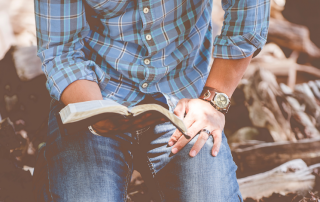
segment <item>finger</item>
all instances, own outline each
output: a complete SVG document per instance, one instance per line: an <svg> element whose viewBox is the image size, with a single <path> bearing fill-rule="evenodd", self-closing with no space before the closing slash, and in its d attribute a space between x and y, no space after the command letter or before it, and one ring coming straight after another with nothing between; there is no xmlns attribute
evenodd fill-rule
<svg viewBox="0 0 320 202"><path fill-rule="evenodd" d="M201 131L196 142L193 146L189 153L189 154L191 157L195 157L199 152L204 145L208 139L209 138L209 134L203 131Z"/></svg>
<svg viewBox="0 0 320 202"><path fill-rule="evenodd" d="M142 123L135 126L134 125L134 130L138 130L146 127L149 126L161 123L161 122L165 122L167 120L164 118L155 118L157 119L150 120Z"/></svg>
<svg viewBox="0 0 320 202"><path fill-rule="evenodd" d="M181 137L182 136L184 135L177 129L170 138L168 144L169 146L173 146ZM183 120L186 127L188 128L195 122L195 120L192 116L187 114L187 115L184 120ZM188 130L188 135L191 137L189 133L189 128ZM191 139L192 138L188 139L191 140Z"/></svg>
<svg viewBox="0 0 320 202"><path fill-rule="evenodd" d="M187 101L187 99L183 99L179 100L179 101L175 109L174 110L174 114L178 116L179 118L183 119L185 115L186 111Z"/></svg>
<svg viewBox="0 0 320 202"><path fill-rule="evenodd" d="M177 129L176 129L172 136L170 138L168 144L169 146L173 146L179 139L182 135L182 133Z"/></svg>
<svg viewBox="0 0 320 202"><path fill-rule="evenodd" d="M126 118L121 118L123 119L113 120L112 123L114 123L116 129L117 128L118 128L122 126L123 125L124 125L130 121L130 120Z"/></svg>
<svg viewBox="0 0 320 202"><path fill-rule="evenodd" d="M146 119L151 117L152 115L152 113L148 113L144 114L140 117L139 117L133 121L133 124L139 124L145 120Z"/></svg>
<svg viewBox="0 0 320 202"><path fill-rule="evenodd" d="M104 128L102 129L98 128L93 125L91 126L94 131L100 135L108 133L110 130L108 128ZM109 128L111 128L110 126Z"/></svg>
<svg viewBox="0 0 320 202"><path fill-rule="evenodd" d="M188 135L192 138L188 139L187 139L183 136L177 141L171 151L174 154L178 153L184 146L188 144L191 140L203 127L201 122L200 121L196 121L188 130Z"/></svg>
<svg viewBox="0 0 320 202"><path fill-rule="evenodd" d="M115 126L113 122L108 119L104 120L103 120L96 123L92 125L92 128L96 131L100 133L106 133L113 129Z"/></svg>
<svg viewBox="0 0 320 202"><path fill-rule="evenodd" d="M212 135L214 140L214 144L212 150L212 154L213 156L217 156L220 149L222 137L222 131L220 130L215 130L211 133Z"/></svg>

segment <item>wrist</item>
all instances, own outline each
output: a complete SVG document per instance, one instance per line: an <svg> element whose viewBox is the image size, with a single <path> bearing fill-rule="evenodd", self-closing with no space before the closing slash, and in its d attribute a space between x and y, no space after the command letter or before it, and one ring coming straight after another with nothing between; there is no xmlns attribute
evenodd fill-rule
<svg viewBox="0 0 320 202"><path fill-rule="evenodd" d="M220 111L216 109L218 108L215 107L209 102L205 100L200 98L195 98L203 102L207 103L211 105L210 107L214 109L212 110L218 111L216 112L223 114L221 115L225 115L226 114Z"/></svg>
<svg viewBox="0 0 320 202"><path fill-rule="evenodd" d="M199 99L209 102L214 108L224 114L226 114L230 106L230 99L225 93L221 92L216 89L211 87L205 86L203 89L202 93L200 94Z"/></svg>

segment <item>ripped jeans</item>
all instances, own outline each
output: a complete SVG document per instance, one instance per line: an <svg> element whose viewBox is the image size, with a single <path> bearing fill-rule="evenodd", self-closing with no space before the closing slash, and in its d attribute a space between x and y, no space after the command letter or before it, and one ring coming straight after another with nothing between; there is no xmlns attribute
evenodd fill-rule
<svg viewBox="0 0 320 202"><path fill-rule="evenodd" d="M176 129L172 124L168 122L142 129L133 133L126 133L108 137L94 136L88 129L71 135L66 133L61 136L55 115L63 106L55 101L51 106L49 121L49 127L44 150L38 157L38 162L43 164L42 173L46 179L35 183L37 192L36 201L77 202L126 202L127 189L134 167L134 158L139 158L139 156L132 157L132 137L138 142L139 149L147 154L147 158L143 159L149 164L149 171L154 176L159 189L157 190L162 201L169 202L243 202L236 177L236 171L237 167L234 162L224 132L222 136L221 148L217 157L210 155L213 144L213 139L211 135L196 157L190 157L189 152L198 137L193 138L179 153L172 155L171 148L167 144L170 137ZM36 165L35 174L38 169Z"/></svg>

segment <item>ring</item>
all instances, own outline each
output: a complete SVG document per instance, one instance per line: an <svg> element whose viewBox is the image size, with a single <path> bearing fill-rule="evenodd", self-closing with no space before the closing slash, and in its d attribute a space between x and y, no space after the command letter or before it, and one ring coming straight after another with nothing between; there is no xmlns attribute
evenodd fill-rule
<svg viewBox="0 0 320 202"><path fill-rule="evenodd" d="M200 132L204 132L208 134L209 135L211 135L211 132L207 129L201 129Z"/></svg>

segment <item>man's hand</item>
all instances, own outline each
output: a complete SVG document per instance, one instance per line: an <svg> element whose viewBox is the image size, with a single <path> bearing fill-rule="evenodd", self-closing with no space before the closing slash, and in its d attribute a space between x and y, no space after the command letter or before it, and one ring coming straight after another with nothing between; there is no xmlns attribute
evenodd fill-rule
<svg viewBox="0 0 320 202"><path fill-rule="evenodd" d="M131 131L138 130L148 126L156 124L167 121L164 118L150 113L147 113L143 115L134 119L135 120L130 120L125 118L119 119L108 119L100 121L92 125L92 127L98 134L103 136L105 134L112 131L126 132ZM91 81L85 80L77 80L69 85L64 91L61 96L61 101L66 105L73 103L88 101L95 100L103 100L102 95L99 87L97 83Z"/></svg>
<svg viewBox="0 0 320 202"><path fill-rule="evenodd" d="M185 138L179 130L176 130L171 137L169 141L169 146L173 146L172 153L175 154L181 150L194 136L198 134L200 130L205 129L209 130L214 139L214 144L212 150L212 155L217 156L220 148L222 136L222 131L224 127L225 123L225 115L217 110L208 102L198 99L181 99L175 108L174 113L183 120L185 124L188 129L188 134L191 138L189 140ZM192 157L196 156L203 146L209 137L209 135L205 132L201 132L196 142L193 146L189 154Z"/></svg>

